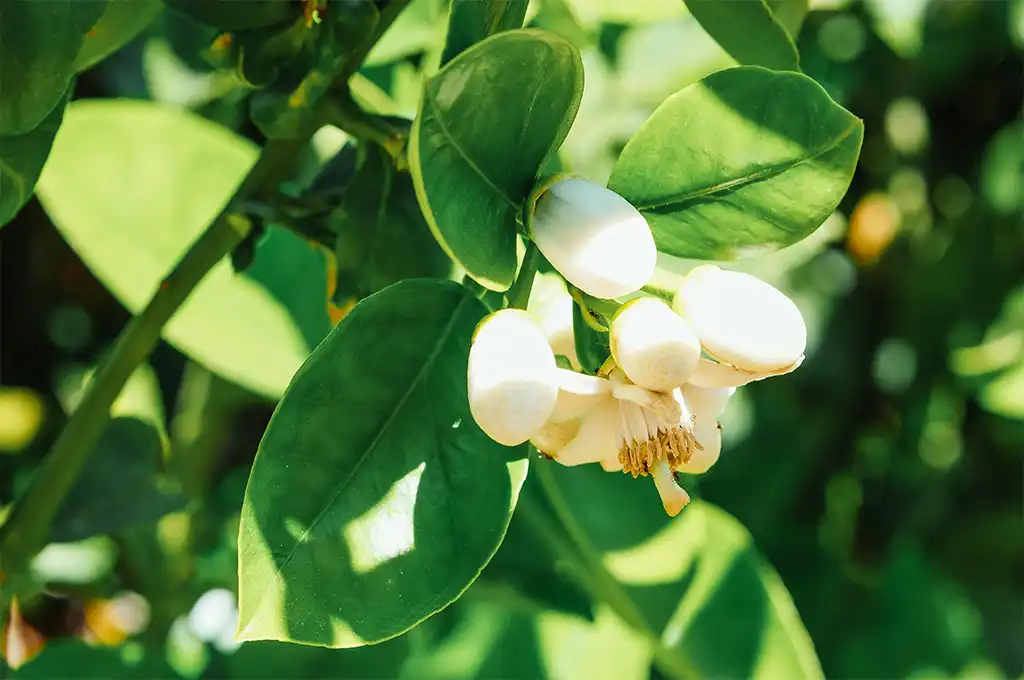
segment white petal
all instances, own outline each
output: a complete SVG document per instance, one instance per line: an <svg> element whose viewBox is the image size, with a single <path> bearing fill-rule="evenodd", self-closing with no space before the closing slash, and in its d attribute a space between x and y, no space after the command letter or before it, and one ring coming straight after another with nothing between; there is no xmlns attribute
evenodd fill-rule
<svg viewBox="0 0 1024 680"><path fill-rule="evenodd" d="M684 399L690 411L699 418L717 419L724 411L730 399L736 391L736 387L709 388L688 384L681 388Z"/></svg>
<svg viewBox="0 0 1024 680"><path fill-rule="evenodd" d="M507 447L524 443L548 421L555 407L558 395L557 376L554 355L541 329L525 311L507 308L488 316L478 327L470 350L467 377L469 404L474 420L489 437Z"/></svg>
<svg viewBox="0 0 1024 680"><path fill-rule="evenodd" d="M612 383L606 379L558 368L555 373L559 389L558 396L555 408L551 416L552 421L561 422L579 417L588 411L596 407L600 402L611 398L612 388Z"/></svg>
<svg viewBox="0 0 1024 680"><path fill-rule="evenodd" d="M723 270L714 265L701 265L690 271L680 287L673 305L676 311L689 321L696 331L704 348L717 358L740 369L759 373L778 370L791 365L803 356L806 345L806 326L796 305L783 293L761 280L746 273Z"/></svg>
<svg viewBox="0 0 1024 680"><path fill-rule="evenodd" d="M537 200L531 226L533 240L552 266L571 283L588 294L600 298L615 298L635 292L645 285L654 274L657 252L651 230L643 216L628 202L617 194L601 186L579 179L566 179L554 183Z"/></svg>
<svg viewBox="0 0 1024 680"><path fill-rule="evenodd" d="M531 437L530 441L532 445L544 454L554 457L578 434L581 424L579 418L562 422L550 421Z"/></svg>
<svg viewBox="0 0 1024 680"><path fill-rule="evenodd" d="M623 466L617 455L600 461L601 467L608 472L617 472L622 470Z"/></svg>
<svg viewBox="0 0 1024 680"><path fill-rule="evenodd" d="M669 468L667 461L663 459L650 471L666 512L669 516L674 517L690 502L690 498L686 491L679 487L672 472Z"/></svg>
<svg viewBox="0 0 1024 680"><path fill-rule="evenodd" d="M715 464L719 458L721 451L721 430L716 419L698 416L693 431L694 437L703 448L694 450L688 462L677 467L678 471L690 474L703 474Z"/></svg>
<svg viewBox="0 0 1024 680"><path fill-rule="evenodd" d="M606 460L618 454L619 444L618 406L612 402L603 402L583 420L578 433L555 457L556 461L567 466L572 466Z"/></svg>
<svg viewBox="0 0 1024 680"><path fill-rule="evenodd" d="M685 383L694 371L700 358L701 346L696 333L690 325L661 300L643 296L624 305L615 316L610 329L611 352L617 364L631 381L638 385L651 390L667 392Z"/></svg>
<svg viewBox="0 0 1024 680"><path fill-rule="evenodd" d="M737 387L770 377L782 375L793 371L801 365L804 357L800 356L793 364L771 371L753 372L703 358L699 361L697 369L691 377L689 384L701 387L716 388Z"/></svg>

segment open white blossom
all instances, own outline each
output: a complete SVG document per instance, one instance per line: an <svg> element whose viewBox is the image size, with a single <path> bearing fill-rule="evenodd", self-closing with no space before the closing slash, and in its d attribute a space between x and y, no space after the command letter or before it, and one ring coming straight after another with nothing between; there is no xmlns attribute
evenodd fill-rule
<svg viewBox="0 0 1024 680"><path fill-rule="evenodd" d="M467 378L469 406L474 420L490 438L506 446L513 446L525 442L549 420L558 399L557 369L554 354L543 331L527 312L516 309L506 309L491 314L482 321L476 330L469 355Z"/></svg>
<svg viewBox="0 0 1024 680"><path fill-rule="evenodd" d="M806 346L806 328L802 315L791 299L768 283L746 273L723 270L714 265L701 265L688 273L674 298L673 307L695 329L703 348L713 359L702 358L690 380L692 384L709 387L731 387L795 370L802 363Z"/></svg>
<svg viewBox="0 0 1024 680"><path fill-rule="evenodd" d="M570 178L557 181L545 189L536 201L530 223L531 237L543 255L566 280L584 292L598 298L615 298L630 294L642 288L652 277L656 263L657 251L651 230L643 216L626 200L611 190L581 179Z"/></svg>
<svg viewBox="0 0 1024 680"><path fill-rule="evenodd" d="M680 388L669 392L652 391L631 383L621 371L613 370L608 378L584 376L574 382L562 381L558 402L574 404L576 408L563 411L561 420L554 417L530 440L539 450L565 466L599 462L608 471L620 470L634 476L652 476L667 514L674 516L690 501L689 496L675 481L674 472L680 470L696 474L707 470L718 456L720 437L716 416L706 417L706 423L698 420L688 405ZM707 447L711 456L700 456Z"/></svg>

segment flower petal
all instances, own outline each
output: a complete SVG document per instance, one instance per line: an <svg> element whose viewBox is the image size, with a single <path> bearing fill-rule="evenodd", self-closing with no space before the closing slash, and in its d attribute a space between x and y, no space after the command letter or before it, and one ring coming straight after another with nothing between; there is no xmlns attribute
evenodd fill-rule
<svg viewBox="0 0 1024 680"><path fill-rule="evenodd" d="M556 372L556 379L559 389L555 408L551 416L552 421L561 422L582 416L586 412L591 410L603 401L610 400L612 392L612 383L606 379L558 368Z"/></svg>
<svg viewBox="0 0 1024 680"><path fill-rule="evenodd" d="M666 512L669 516L674 517L691 501L687 492L678 485L672 472L669 468L667 461L663 459L650 471Z"/></svg>
<svg viewBox="0 0 1024 680"><path fill-rule="evenodd" d="M584 418L577 434L566 446L554 456L556 461L567 466L598 462L617 456L619 447L618 405L606 400Z"/></svg>

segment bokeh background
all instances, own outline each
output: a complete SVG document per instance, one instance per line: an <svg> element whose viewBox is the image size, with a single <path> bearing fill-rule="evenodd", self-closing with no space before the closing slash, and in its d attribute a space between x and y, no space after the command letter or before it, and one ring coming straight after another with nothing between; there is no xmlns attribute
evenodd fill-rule
<svg viewBox="0 0 1024 680"><path fill-rule="evenodd" d="M723 418L727 444L721 461L698 485L701 495L739 518L788 588L829 678L1024 678L1024 64L1024 3L1020 0L823 0L814 2L797 40L804 70L866 124L860 165L840 210L814 235L796 246L740 264L788 291L806 315L811 335L807 362L792 376L743 389ZM265 643L234 644L237 522L249 467L274 403L207 370L164 343L119 401L117 428L109 428L50 545L33 564L49 591L22 613L46 647L18 672L0 665L0 677L394 677L406 655L443 641L461 615L458 604L402 638L373 649L339 652ZM0 234L2 290L2 387L0 391L0 505L9 506L62 426L87 374L129 318L33 201ZM675 0L544 0L531 6L531 23L569 35L585 53L586 89L580 114L562 150L562 162L578 174L602 183L624 142L667 95L732 62ZM198 56L212 36L182 17L165 10L132 44L80 76L75 96L147 98L192 110L261 142L246 115L246 90ZM416 0L372 53L363 75L386 91L406 115L414 115L422 72L431 72L444 37L444 1ZM482 677L521 677L497 656L480 672ZM515 616L515 604L486 600L494 617ZM134 481L107 493L111 476Z"/></svg>

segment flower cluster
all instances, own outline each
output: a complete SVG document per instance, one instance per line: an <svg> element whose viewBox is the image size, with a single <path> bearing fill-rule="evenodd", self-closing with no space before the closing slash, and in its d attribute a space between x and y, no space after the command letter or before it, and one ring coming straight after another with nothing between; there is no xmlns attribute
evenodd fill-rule
<svg viewBox="0 0 1024 680"><path fill-rule="evenodd" d="M639 297L624 304L612 318L609 331L611 357L596 375L581 374L575 354L571 325L572 299L564 295L542 321L523 310L507 309L490 314L478 327L469 356L468 390L471 413L483 432L508 447L530 441L540 452L567 466L598 462L605 470L652 477L667 513L674 517L689 501L689 495L677 484L675 473L703 474L718 460L722 444L719 417L736 388L749 382L790 372L802 363L806 342L806 327L795 304L777 289L750 275L704 264L693 269L682 281L671 306L656 297ZM550 188L556 221L541 202L532 228L536 244L568 281L599 298L632 294L650 279L646 256L630 251L630 242L646 251L646 240L635 235L640 225L650 240L650 229L634 208L613 193L578 180L567 180ZM640 266L647 272L639 276L606 251L614 246L621 258ZM590 199L578 211L581 186L566 182L581 182ZM558 367L555 354L566 356L573 370ZM597 248L590 260L579 254L588 247ZM556 227L564 224L572 239ZM613 217L600 220L601 209ZM606 238L603 229L618 234Z"/></svg>

